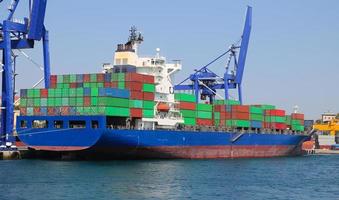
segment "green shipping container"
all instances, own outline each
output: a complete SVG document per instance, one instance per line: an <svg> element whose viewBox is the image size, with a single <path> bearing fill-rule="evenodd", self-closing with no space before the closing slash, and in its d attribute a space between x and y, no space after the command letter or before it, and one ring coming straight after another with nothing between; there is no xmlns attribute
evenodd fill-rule
<svg viewBox="0 0 339 200"><path fill-rule="evenodd" d="M303 126L301 121L300 120L296 120L295 119L291 120L291 125L293 126L294 125L299 126Z"/></svg>
<svg viewBox="0 0 339 200"><path fill-rule="evenodd" d="M197 107L197 111L203 111L212 112L213 108L213 105L209 104L198 103L196 109Z"/></svg>
<svg viewBox="0 0 339 200"><path fill-rule="evenodd" d="M40 102L40 106L45 107L49 106L48 105L47 98L41 98Z"/></svg>
<svg viewBox="0 0 339 200"><path fill-rule="evenodd" d="M220 112L214 112L214 119L220 120Z"/></svg>
<svg viewBox="0 0 339 200"><path fill-rule="evenodd" d="M69 100L69 106L77 106L76 99L75 97L70 97Z"/></svg>
<svg viewBox="0 0 339 200"><path fill-rule="evenodd" d="M118 77L117 81L125 82L125 73L118 73Z"/></svg>
<svg viewBox="0 0 339 200"><path fill-rule="evenodd" d="M47 101L47 106L50 107L54 107L55 105L55 98L48 98Z"/></svg>
<svg viewBox="0 0 339 200"><path fill-rule="evenodd" d="M180 112L185 119L186 117L189 118L196 118L196 111L190 110L180 110Z"/></svg>
<svg viewBox="0 0 339 200"><path fill-rule="evenodd" d="M118 84L118 88L121 89L125 89L125 82L119 81Z"/></svg>
<svg viewBox="0 0 339 200"><path fill-rule="evenodd" d="M292 130L297 131L304 131L305 130L304 126L300 125L292 125L291 128Z"/></svg>
<svg viewBox="0 0 339 200"><path fill-rule="evenodd" d="M34 98L34 107L39 107L41 106L40 102L41 104L40 99L41 98Z"/></svg>
<svg viewBox="0 0 339 200"><path fill-rule="evenodd" d="M62 91L62 97L69 97L69 89L67 88L63 88Z"/></svg>
<svg viewBox="0 0 339 200"><path fill-rule="evenodd" d="M62 106L62 98L58 98L60 97L56 98L55 99L55 106Z"/></svg>
<svg viewBox="0 0 339 200"><path fill-rule="evenodd" d="M115 107L107 107L106 110L106 115L110 116L114 116L129 117L130 115L130 110L129 108Z"/></svg>
<svg viewBox="0 0 339 200"><path fill-rule="evenodd" d="M90 74L90 82L97 82L97 74Z"/></svg>
<svg viewBox="0 0 339 200"><path fill-rule="evenodd" d="M97 88L93 88L92 86L91 91L91 96L94 97L98 97L99 95L99 89Z"/></svg>
<svg viewBox="0 0 339 200"><path fill-rule="evenodd" d="M143 117L146 118L153 118L154 116L154 110L148 109L143 109Z"/></svg>
<svg viewBox="0 0 339 200"><path fill-rule="evenodd" d="M62 89L60 88L56 88L54 91L54 97L61 97L62 95Z"/></svg>
<svg viewBox="0 0 339 200"><path fill-rule="evenodd" d="M212 112L202 111L197 111L197 118L206 119L212 119Z"/></svg>
<svg viewBox="0 0 339 200"><path fill-rule="evenodd" d="M84 104L84 102L83 97L77 97L76 100L76 105L79 106L83 106Z"/></svg>
<svg viewBox="0 0 339 200"><path fill-rule="evenodd" d="M98 105L101 106L105 106L122 107L129 108L129 99L118 98L108 97L98 97Z"/></svg>
<svg viewBox="0 0 339 200"><path fill-rule="evenodd" d="M196 100L195 95L182 93L175 93L175 98L177 101L188 102L196 102Z"/></svg>
<svg viewBox="0 0 339 200"><path fill-rule="evenodd" d="M32 98L34 97L34 89L28 89L27 92L27 97Z"/></svg>
<svg viewBox="0 0 339 200"><path fill-rule="evenodd" d="M240 105L240 101L234 100L230 100L231 99L227 100L215 100L214 103L216 105Z"/></svg>
<svg viewBox="0 0 339 200"><path fill-rule="evenodd" d="M263 109L259 107L254 106L250 106L250 113L256 114L260 114L263 115Z"/></svg>
<svg viewBox="0 0 339 200"><path fill-rule="evenodd" d="M155 92L155 85L153 84L144 83L143 86L143 91L146 92Z"/></svg>
<svg viewBox="0 0 339 200"><path fill-rule="evenodd" d="M63 83L63 75L57 75L57 83Z"/></svg>
<svg viewBox="0 0 339 200"><path fill-rule="evenodd" d="M75 83L76 81L76 74L71 74L70 77L70 83Z"/></svg>
<svg viewBox="0 0 339 200"><path fill-rule="evenodd" d="M27 107L27 99L25 98L20 98L20 107L23 107L21 108L26 107Z"/></svg>
<svg viewBox="0 0 339 200"><path fill-rule="evenodd" d="M77 92L76 96L79 97L83 97L84 95L84 89L82 88L76 88L76 94Z"/></svg>
<svg viewBox="0 0 339 200"><path fill-rule="evenodd" d="M261 114L254 114L250 113L250 120L257 121L263 121L264 120L264 116Z"/></svg>
<svg viewBox="0 0 339 200"><path fill-rule="evenodd" d="M69 96L72 97L76 97L77 93L76 95L76 88L70 88L69 91Z"/></svg>
<svg viewBox="0 0 339 200"><path fill-rule="evenodd" d="M91 97L91 105L93 106L97 106L98 104L98 97Z"/></svg>
<svg viewBox="0 0 339 200"><path fill-rule="evenodd" d="M196 118L184 118L184 123L185 125L189 125L193 126L196 125Z"/></svg>
<svg viewBox="0 0 339 200"><path fill-rule="evenodd" d="M154 101L150 101L144 100L143 103L143 109L154 109L155 103Z"/></svg>
<svg viewBox="0 0 339 200"><path fill-rule="evenodd" d="M276 106L272 105L267 105L263 104L265 105L256 105L262 108L264 110L272 110L276 109Z"/></svg>
<svg viewBox="0 0 339 200"><path fill-rule="evenodd" d="M226 126L229 127L238 127L249 128L250 126L250 121L246 120L226 120Z"/></svg>
<svg viewBox="0 0 339 200"><path fill-rule="evenodd" d="M63 85L65 84L61 83L57 83L56 86L58 88L63 88Z"/></svg>
<svg viewBox="0 0 339 200"><path fill-rule="evenodd" d="M286 117L276 116L266 116L265 119L266 122L273 122L282 123L286 123Z"/></svg>
<svg viewBox="0 0 339 200"><path fill-rule="evenodd" d="M39 98L40 96L40 89L34 89L34 98Z"/></svg>
<svg viewBox="0 0 339 200"><path fill-rule="evenodd" d="M51 98L55 97L55 89L48 89L48 97Z"/></svg>
<svg viewBox="0 0 339 200"><path fill-rule="evenodd" d="M143 108L143 101L141 100L129 100L129 107L132 108Z"/></svg>

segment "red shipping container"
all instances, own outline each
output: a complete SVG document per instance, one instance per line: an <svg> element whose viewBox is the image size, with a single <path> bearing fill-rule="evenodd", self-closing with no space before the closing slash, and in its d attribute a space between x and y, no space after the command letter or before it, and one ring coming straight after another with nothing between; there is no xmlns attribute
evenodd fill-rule
<svg viewBox="0 0 339 200"><path fill-rule="evenodd" d="M125 88L130 90L133 91L142 91L143 86L141 82L129 81L131 82L125 82Z"/></svg>
<svg viewBox="0 0 339 200"><path fill-rule="evenodd" d="M229 115L231 119L240 120L250 120L250 115L249 113L241 112L233 112L229 114Z"/></svg>
<svg viewBox="0 0 339 200"><path fill-rule="evenodd" d="M33 110L34 115L41 115L41 111L40 107L34 107Z"/></svg>
<svg viewBox="0 0 339 200"><path fill-rule="evenodd" d="M76 88L77 87L77 83L70 83L69 87L70 85L70 88Z"/></svg>
<svg viewBox="0 0 339 200"><path fill-rule="evenodd" d="M104 74L97 74L97 82L104 82L105 76L104 78Z"/></svg>
<svg viewBox="0 0 339 200"><path fill-rule="evenodd" d="M298 113L292 113L291 115L291 119L295 119L304 120L304 114Z"/></svg>
<svg viewBox="0 0 339 200"><path fill-rule="evenodd" d="M208 126L213 126L213 120L207 119L203 119L197 118L196 123L197 121L197 125Z"/></svg>
<svg viewBox="0 0 339 200"><path fill-rule="evenodd" d="M50 88L56 88L57 84L56 83L52 83L51 81L49 89Z"/></svg>
<svg viewBox="0 0 339 200"><path fill-rule="evenodd" d="M225 105L214 105L214 111L219 112L226 112L226 108Z"/></svg>
<svg viewBox="0 0 339 200"><path fill-rule="evenodd" d="M61 115L69 115L69 107L61 107L60 110L61 111Z"/></svg>
<svg viewBox="0 0 339 200"><path fill-rule="evenodd" d="M143 98L143 92L137 91L130 91L130 99L142 100Z"/></svg>
<svg viewBox="0 0 339 200"><path fill-rule="evenodd" d="M143 82L143 76L142 74L134 73L126 73L125 76L125 82L135 81L136 82Z"/></svg>
<svg viewBox="0 0 339 200"><path fill-rule="evenodd" d="M90 74L83 74L83 82L90 82Z"/></svg>
<svg viewBox="0 0 339 200"><path fill-rule="evenodd" d="M47 107L47 112L48 116L54 116L55 114L55 109L53 107L49 107L48 109Z"/></svg>
<svg viewBox="0 0 339 200"><path fill-rule="evenodd" d="M111 87L113 88L117 88L118 86L118 82L114 81L115 82L111 82Z"/></svg>
<svg viewBox="0 0 339 200"><path fill-rule="evenodd" d="M40 97L43 98L47 98L48 96L48 89L40 89Z"/></svg>
<svg viewBox="0 0 339 200"><path fill-rule="evenodd" d="M232 112L238 112L249 113L249 106L247 105L232 105L231 110L232 108Z"/></svg>
<svg viewBox="0 0 339 200"><path fill-rule="evenodd" d="M179 109L188 110L195 110L196 108L196 104L191 102L179 102Z"/></svg>
<svg viewBox="0 0 339 200"><path fill-rule="evenodd" d="M226 120L226 112L221 112L220 115L220 120L224 120L222 121Z"/></svg>
<svg viewBox="0 0 339 200"><path fill-rule="evenodd" d="M285 116L285 111L283 110L276 109L274 110L265 110L265 115L274 116L283 116L281 117Z"/></svg>
<svg viewBox="0 0 339 200"><path fill-rule="evenodd" d="M143 92L143 100L146 100L153 101L155 97L155 94L150 92Z"/></svg>
<svg viewBox="0 0 339 200"><path fill-rule="evenodd" d="M86 97L88 96L84 97L84 106L91 106L91 97Z"/></svg>
<svg viewBox="0 0 339 200"><path fill-rule="evenodd" d="M148 83L152 84L156 81L154 81L154 76L148 75L142 75L142 79L144 83Z"/></svg>
<svg viewBox="0 0 339 200"><path fill-rule="evenodd" d="M27 109L25 108L20 108L20 115L27 115Z"/></svg>
<svg viewBox="0 0 339 200"><path fill-rule="evenodd" d="M131 117L140 118L142 118L142 113L143 115L142 110L141 108L131 108L130 111Z"/></svg>
<svg viewBox="0 0 339 200"><path fill-rule="evenodd" d="M50 82L53 83L57 83L57 76L55 75L50 75Z"/></svg>
<svg viewBox="0 0 339 200"><path fill-rule="evenodd" d="M104 82L104 87L106 88L110 88L111 87L111 83L109 82Z"/></svg>
<svg viewBox="0 0 339 200"><path fill-rule="evenodd" d="M283 130L287 128L287 125L284 123L274 123L275 130L276 129Z"/></svg>

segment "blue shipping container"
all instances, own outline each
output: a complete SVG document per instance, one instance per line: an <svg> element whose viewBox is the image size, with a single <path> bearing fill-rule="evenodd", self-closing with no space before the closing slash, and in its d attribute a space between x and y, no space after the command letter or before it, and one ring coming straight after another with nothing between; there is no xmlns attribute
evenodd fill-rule
<svg viewBox="0 0 339 200"><path fill-rule="evenodd" d="M261 121L251 121L251 127L254 128L262 128L263 125Z"/></svg>

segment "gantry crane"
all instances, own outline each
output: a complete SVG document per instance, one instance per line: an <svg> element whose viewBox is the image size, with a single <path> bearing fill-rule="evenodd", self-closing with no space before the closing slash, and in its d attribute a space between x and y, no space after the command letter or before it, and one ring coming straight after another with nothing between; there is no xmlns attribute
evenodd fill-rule
<svg viewBox="0 0 339 200"><path fill-rule="evenodd" d="M242 80L245 64L251 29L252 23L252 7L248 6L246 13L246 18L240 45L236 44L231 45L229 49L206 65L201 68L180 83L174 87L174 90L190 90L194 91L196 98L197 103L200 99L204 100L208 97L211 104L215 98L218 89L224 89L224 99L230 99L229 89L238 89L238 99L242 104L242 94L241 90ZM224 76L219 76L207 67L209 66L221 58L227 55L229 55L226 66ZM240 48L238 57L237 55L237 51ZM231 66L232 59L235 63Z"/></svg>
<svg viewBox="0 0 339 200"><path fill-rule="evenodd" d="M12 51L16 49L27 49L34 48L35 42L42 40L43 46L44 68L44 73L45 87L49 88L50 67L48 33L44 25L44 23L47 0L35 0L23 1L28 2L29 16L24 18L23 20L14 19L13 17L19 4L20 0L12 0L8 8L9 14L2 22L0 20L0 51L1 49L3 54L2 61L2 86L1 97L2 109L0 140L1 147L5 146L8 147L12 146L14 141L13 132L14 124L14 92L13 81L14 77L13 70L13 57ZM0 5L6 1L0 0Z"/></svg>
<svg viewBox="0 0 339 200"><path fill-rule="evenodd" d="M313 129L319 131L329 132L331 136L336 136L336 132L339 132L339 119L334 119L326 123L317 123L313 125Z"/></svg>

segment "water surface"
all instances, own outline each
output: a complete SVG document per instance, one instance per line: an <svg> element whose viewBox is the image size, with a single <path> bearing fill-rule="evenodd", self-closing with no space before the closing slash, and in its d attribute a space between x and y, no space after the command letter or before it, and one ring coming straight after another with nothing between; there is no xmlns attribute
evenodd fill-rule
<svg viewBox="0 0 339 200"><path fill-rule="evenodd" d="M182 199L297 199L339 199L339 156L307 156L303 157L296 157L264 159L206 160L149 160L115 161L57 161L35 160L0 161L1 175L0 189L1 187L0 199L27 199L31 200L48 199Z"/></svg>

